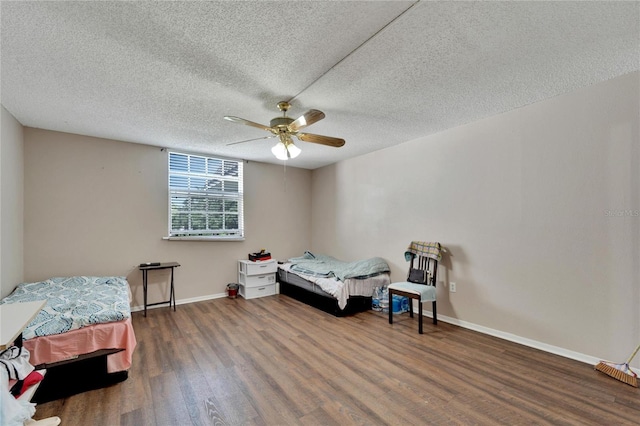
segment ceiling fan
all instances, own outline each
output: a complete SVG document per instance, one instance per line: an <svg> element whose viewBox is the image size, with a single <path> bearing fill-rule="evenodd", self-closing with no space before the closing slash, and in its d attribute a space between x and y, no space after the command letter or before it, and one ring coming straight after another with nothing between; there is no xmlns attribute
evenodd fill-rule
<svg viewBox="0 0 640 426"><path fill-rule="evenodd" d="M290 107L289 102L283 101L277 104L278 109L283 112L283 116L273 118L270 122L270 126L267 126L234 116L224 116L226 120L258 128L272 133L273 135L226 144L231 145L257 140L278 137L279 141L272 149L272 153L279 159L284 160L297 157L301 151L293 142L293 135L301 141L336 147L342 147L345 143L344 139L308 133L302 133L300 130L324 118L325 114L321 111L313 109L306 112L301 116L296 119L291 118L287 116L287 112Z"/></svg>

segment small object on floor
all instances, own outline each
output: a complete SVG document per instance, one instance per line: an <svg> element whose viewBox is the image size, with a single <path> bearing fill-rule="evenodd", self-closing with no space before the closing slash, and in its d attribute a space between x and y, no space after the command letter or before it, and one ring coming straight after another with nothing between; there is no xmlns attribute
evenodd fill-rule
<svg viewBox="0 0 640 426"><path fill-rule="evenodd" d="M640 343L625 363L615 363L604 361L600 361L594 368L622 382L637 388L637 375L628 365L640 349Z"/></svg>
<svg viewBox="0 0 640 426"><path fill-rule="evenodd" d="M232 298L233 299L237 298L238 291L239 287L239 284L235 283L228 283L227 286L228 298Z"/></svg>
<svg viewBox="0 0 640 426"><path fill-rule="evenodd" d="M56 417L51 417L39 420L36 420L32 419L28 420L23 424L26 426L56 426L60 425L61 421L60 417L54 416Z"/></svg>

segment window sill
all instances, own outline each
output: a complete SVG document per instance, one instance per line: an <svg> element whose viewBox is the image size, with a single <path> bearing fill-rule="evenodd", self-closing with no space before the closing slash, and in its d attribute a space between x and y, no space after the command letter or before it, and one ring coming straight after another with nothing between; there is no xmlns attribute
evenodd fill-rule
<svg viewBox="0 0 640 426"><path fill-rule="evenodd" d="M214 242L235 241L242 241L246 240L242 237L213 237L197 236L192 237L163 237L162 240L177 241L203 241Z"/></svg>

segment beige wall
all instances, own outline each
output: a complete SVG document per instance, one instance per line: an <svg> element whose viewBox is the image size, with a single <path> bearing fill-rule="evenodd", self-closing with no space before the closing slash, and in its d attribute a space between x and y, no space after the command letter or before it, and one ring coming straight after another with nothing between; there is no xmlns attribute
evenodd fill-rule
<svg viewBox="0 0 640 426"><path fill-rule="evenodd" d="M457 293L449 293L444 284L438 287L439 314L471 324L586 355L608 359L625 359L640 339L640 216L625 216L624 210L640 211L639 73L634 73L595 86L317 170L312 174L312 250L352 260L372 256L383 256L392 264L392 278L399 281L407 273L403 253L410 240L441 241L451 253L442 263L438 280L457 283Z"/></svg>
<svg viewBox="0 0 640 426"><path fill-rule="evenodd" d="M2 105L1 110L0 172L0 298L8 295L23 278L23 127Z"/></svg>
<svg viewBox="0 0 640 426"><path fill-rule="evenodd" d="M156 147L35 129L25 127L25 249L24 264L26 281L36 281L55 276L82 275L122 275L128 278L134 290L133 306L142 305L141 274L136 267L139 263L149 261L177 261L182 265L176 272L176 296L179 302L223 294L227 283L237 282L236 259L246 259L247 253L266 248L277 258L299 255L310 246L310 191L311 173L307 170L287 168L285 177L283 167L252 162L245 163L245 215L246 241L240 242L167 241L162 239L167 233L167 153ZM150 288L150 302L168 299L163 286L154 284ZM149 275L160 281L167 276L156 272Z"/></svg>
<svg viewBox="0 0 640 426"><path fill-rule="evenodd" d="M127 275L134 289L134 305L141 305L141 277L135 266L142 261L178 261L183 265L176 273L178 300L190 300L223 293L226 283L236 281L235 260L261 247L269 248L278 259L294 256L309 248L349 260L381 255L391 263L394 280L403 278L406 268L402 254L410 239L439 240L450 250L441 267L439 280L457 282L458 292L451 295L443 284L438 287L439 312L442 316L566 350L607 359L625 359L640 335L640 218L623 212L640 210L639 76L638 72L553 99L310 172L257 163L246 163L246 241L221 243L165 241L167 216L166 155L159 148L27 128L24 132L24 280L33 281L56 275ZM2 276L8 263L16 277L21 269L19 257L6 261L5 229L15 222L6 219L5 182L20 178L20 127L3 109L2 152ZM9 141L17 165L6 179L5 143ZM15 202L22 198L18 185L13 183ZM8 121L14 130L7 137L4 123ZM152 299L165 297L153 286ZM9 208L19 227L21 216ZM14 244L23 244L18 235Z"/></svg>

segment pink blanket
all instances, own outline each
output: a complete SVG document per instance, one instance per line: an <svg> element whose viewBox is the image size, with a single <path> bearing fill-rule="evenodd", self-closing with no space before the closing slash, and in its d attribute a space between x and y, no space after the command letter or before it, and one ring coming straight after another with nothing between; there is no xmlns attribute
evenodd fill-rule
<svg viewBox="0 0 640 426"><path fill-rule="evenodd" d="M133 352L137 343L130 318L122 321L92 325L60 334L32 338L24 341L24 347L30 351L30 361L31 365L47 364L70 359L76 356L96 351L102 349L124 349L123 351L107 356L107 369L108 373L123 371L131 367Z"/></svg>

